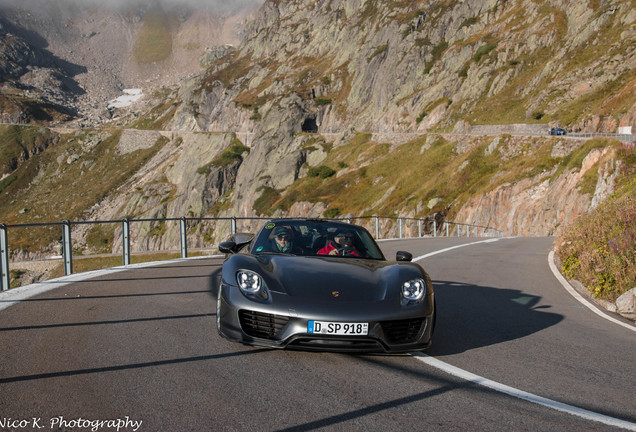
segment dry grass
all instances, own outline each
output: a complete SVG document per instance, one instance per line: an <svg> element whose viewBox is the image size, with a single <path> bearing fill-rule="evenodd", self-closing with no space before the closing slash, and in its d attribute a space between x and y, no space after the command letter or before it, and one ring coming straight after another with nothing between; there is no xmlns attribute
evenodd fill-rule
<svg viewBox="0 0 636 432"><path fill-rule="evenodd" d="M617 198L611 199L604 203L593 213L580 217L576 223L568 228L559 240L558 254L563 264L562 269L566 276L580 281L598 298L614 301L623 293L636 286L636 181L632 181L629 192Z"/></svg>

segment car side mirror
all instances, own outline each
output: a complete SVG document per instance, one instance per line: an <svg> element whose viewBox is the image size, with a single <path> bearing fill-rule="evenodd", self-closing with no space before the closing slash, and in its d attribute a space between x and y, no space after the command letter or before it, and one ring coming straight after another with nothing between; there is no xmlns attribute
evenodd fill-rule
<svg viewBox="0 0 636 432"><path fill-rule="evenodd" d="M398 251L396 254L396 261L403 262L411 262L413 258L412 254L408 252L404 251Z"/></svg>
<svg viewBox="0 0 636 432"><path fill-rule="evenodd" d="M237 253L237 246L235 242L231 241L227 241L219 244L218 248L220 252L228 254L233 254Z"/></svg>
<svg viewBox="0 0 636 432"><path fill-rule="evenodd" d="M230 237L230 240L223 242L219 243L219 251L223 253L230 254L235 254L241 251L245 247L250 244L254 237L254 234L250 233L236 233Z"/></svg>

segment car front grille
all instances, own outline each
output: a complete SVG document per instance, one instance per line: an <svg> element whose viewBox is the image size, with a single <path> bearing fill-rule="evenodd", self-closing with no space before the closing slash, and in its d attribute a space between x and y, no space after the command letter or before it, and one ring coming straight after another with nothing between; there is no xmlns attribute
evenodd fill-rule
<svg viewBox="0 0 636 432"><path fill-rule="evenodd" d="M381 326L386 338L389 342L398 344L415 342L425 321L425 318L416 318L412 319L391 321L385 321L381 323Z"/></svg>
<svg viewBox="0 0 636 432"><path fill-rule="evenodd" d="M239 318L242 329L248 336L269 339L277 339L277 336L282 328L287 324L290 318L286 316L277 315L247 310L239 310Z"/></svg>

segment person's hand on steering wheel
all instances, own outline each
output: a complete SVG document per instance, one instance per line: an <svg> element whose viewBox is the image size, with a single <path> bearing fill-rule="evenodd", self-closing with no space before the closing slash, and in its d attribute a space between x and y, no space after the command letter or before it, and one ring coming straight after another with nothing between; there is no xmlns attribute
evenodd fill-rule
<svg viewBox="0 0 636 432"><path fill-rule="evenodd" d="M337 255L346 256L359 256L359 255L355 248L351 247L344 247L336 249L337 253Z"/></svg>

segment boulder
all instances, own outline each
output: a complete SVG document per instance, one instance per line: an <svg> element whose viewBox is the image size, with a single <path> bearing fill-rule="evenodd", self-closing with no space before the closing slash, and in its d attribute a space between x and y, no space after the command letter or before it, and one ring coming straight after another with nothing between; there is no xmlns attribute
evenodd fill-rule
<svg viewBox="0 0 636 432"><path fill-rule="evenodd" d="M627 318L631 319L636 320L636 286L630 290L626 292L617 299L616 304L617 310L619 314Z"/></svg>

